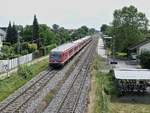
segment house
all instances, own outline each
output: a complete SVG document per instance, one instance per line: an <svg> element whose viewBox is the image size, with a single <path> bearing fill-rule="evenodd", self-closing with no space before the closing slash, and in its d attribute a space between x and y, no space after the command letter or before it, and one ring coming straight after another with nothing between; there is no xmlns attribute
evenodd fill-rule
<svg viewBox="0 0 150 113"><path fill-rule="evenodd" d="M0 52L1 54L2 42L5 40L6 36L6 32L4 30L0 29Z"/></svg>
<svg viewBox="0 0 150 113"><path fill-rule="evenodd" d="M6 32L2 29L0 29L0 38L1 40L5 40L6 36Z"/></svg>
<svg viewBox="0 0 150 113"><path fill-rule="evenodd" d="M130 53L136 53L136 55L140 55L142 51L150 51L150 40L145 40L129 47L128 48L128 53L132 54Z"/></svg>

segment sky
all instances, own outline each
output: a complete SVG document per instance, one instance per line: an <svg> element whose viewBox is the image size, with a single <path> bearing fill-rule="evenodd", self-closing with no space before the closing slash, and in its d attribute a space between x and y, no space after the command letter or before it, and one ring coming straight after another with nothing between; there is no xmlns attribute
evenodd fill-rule
<svg viewBox="0 0 150 113"><path fill-rule="evenodd" d="M101 25L104 24L108 24L112 22L113 18L113 13L115 9L120 9L125 6L133 5L138 8L139 11L144 12L149 20L150 20L150 1L148 0L0 0L0 26L8 26L8 24L9 20L13 22L18 25L31 25L33 21L33 17L35 13L37 16L38 22L41 24L46 24L49 26L54 25L52 24L57 24L64 27L69 29L78 28L83 25L85 25L91 28L94 28L99 30Z"/></svg>

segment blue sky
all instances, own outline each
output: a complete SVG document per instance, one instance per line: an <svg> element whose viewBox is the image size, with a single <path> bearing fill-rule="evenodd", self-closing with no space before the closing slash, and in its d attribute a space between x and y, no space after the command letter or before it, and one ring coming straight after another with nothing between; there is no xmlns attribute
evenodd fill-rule
<svg viewBox="0 0 150 113"><path fill-rule="evenodd" d="M150 18L150 1L148 0L1 0L0 13L0 26L8 26L8 23L10 19L13 23L13 21L17 24L25 25L28 24L32 24L33 19L33 15L36 14L38 19L39 23L44 24L48 24L50 27L53 23L58 24L67 28L77 28L83 25L87 25L88 27L92 27L98 29L100 28L101 24L106 23L104 24L108 24L112 21L113 17L113 12L115 9L119 9L125 6L133 5L138 8L138 10L145 13L149 20Z"/></svg>

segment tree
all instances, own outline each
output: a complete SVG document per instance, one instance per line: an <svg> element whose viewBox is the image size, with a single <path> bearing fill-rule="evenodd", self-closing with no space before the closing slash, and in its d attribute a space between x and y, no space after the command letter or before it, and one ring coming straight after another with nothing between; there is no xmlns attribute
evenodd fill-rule
<svg viewBox="0 0 150 113"><path fill-rule="evenodd" d="M18 33L16 29L15 23L14 25L13 23L12 32L12 41L13 43L17 43Z"/></svg>
<svg viewBox="0 0 150 113"><path fill-rule="evenodd" d="M90 28L92 29L89 29L88 33L89 31L89 35L91 35L97 32L96 31L94 28Z"/></svg>
<svg viewBox="0 0 150 113"><path fill-rule="evenodd" d="M58 43L62 44L68 41L70 41L70 36L68 30L64 29L62 26L59 30L58 35L57 36L59 40L57 41L61 41Z"/></svg>
<svg viewBox="0 0 150 113"><path fill-rule="evenodd" d="M57 32L59 28L59 25L55 24L53 24L52 27L54 32Z"/></svg>
<svg viewBox="0 0 150 113"><path fill-rule="evenodd" d="M11 22L9 22L9 25L7 29L6 41L12 43L12 29Z"/></svg>
<svg viewBox="0 0 150 113"><path fill-rule="evenodd" d="M12 44L18 43L17 42L18 35L15 24L12 25L14 26L11 26L11 22L9 22L9 27L8 25L7 32L6 41L11 43Z"/></svg>
<svg viewBox="0 0 150 113"><path fill-rule="evenodd" d="M106 35L111 36L112 36L112 26L104 24L101 26L101 32Z"/></svg>
<svg viewBox="0 0 150 113"><path fill-rule="evenodd" d="M35 14L34 16L33 25L32 34L32 38L33 42L36 42L38 46L39 49L41 45L40 44L39 31L39 25Z"/></svg>
<svg viewBox="0 0 150 113"><path fill-rule="evenodd" d="M108 25L104 24L103 24L100 29L101 31L101 32L105 33L107 29Z"/></svg>
<svg viewBox="0 0 150 113"><path fill-rule="evenodd" d="M143 12L138 12L137 8L133 7L135 6L130 6L128 7L124 7L121 9L115 10L113 15L114 17L112 25L113 24L112 30L113 34L112 35L115 40L115 44L117 52L118 51L127 51L127 47L131 46L131 45L136 43L144 39L144 35L148 28L148 20Z"/></svg>
<svg viewBox="0 0 150 113"><path fill-rule="evenodd" d="M74 31L74 33L72 35L73 40L75 40L83 37L89 34L89 30L87 26L81 26L81 27Z"/></svg>
<svg viewBox="0 0 150 113"><path fill-rule="evenodd" d="M51 30L47 25L43 24L41 26L40 24L39 34L42 40L43 45L47 46L48 45L55 43L57 42L53 41L56 39L55 33L51 31Z"/></svg>
<svg viewBox="0 0 150 113"><path fill-rule="evenodd" d="M21 32L21 36L22 36L24 41L31 42L32 40L32 26L30 25L26 25Z"/></svg>
<svg viewBox="0 0 150 113"><path fill-rule="evenodd" d="M150 52L148 51L143 51L139 57L140 61L140 63L143 68L150 69Z"/></svg>

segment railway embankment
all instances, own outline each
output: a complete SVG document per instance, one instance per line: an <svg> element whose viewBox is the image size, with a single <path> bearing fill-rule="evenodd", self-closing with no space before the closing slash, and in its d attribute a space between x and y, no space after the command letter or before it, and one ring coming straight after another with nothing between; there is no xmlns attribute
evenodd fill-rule
<svg viewBox="0 0 150 113"><path fill-rule="evenodd" d="M35 63L31 64L28 66L27 67L30 71L32 74L31 73L29 77L28 75L25 79L24 76L19 75L17 72L14 72L10 74L12 75L2 80L0 80L0 101L4 100L7 97L19 88L25 84L39 73L47 68L48 62L47 63L48 58L41 60ZM23 75L23 73L27 73L27 71L25 68L22 73Z"/></svg>
<svg viewBox="0 0 150 113"><path fill-rule="evenodd" d="M0 80L2 80L8 77L9 76L13 75L13 73L17 72L18 68L17 66L16 68L14 68L10 70L6 70L5 72L1 73L0 74ZM35 65L39 62L45 60L43 59L48 59L48 55L46 56L44 56L33 60L27 63L24 64L29 66L35 64Z"/></svg>

